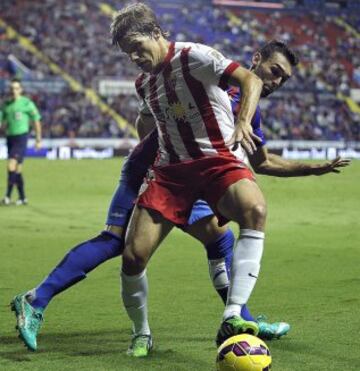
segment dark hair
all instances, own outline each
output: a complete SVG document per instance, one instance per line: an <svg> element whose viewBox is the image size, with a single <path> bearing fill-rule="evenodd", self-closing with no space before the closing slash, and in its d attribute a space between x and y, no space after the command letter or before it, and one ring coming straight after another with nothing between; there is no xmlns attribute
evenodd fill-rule
<svg viewBox="0 0 360 371"><path fill-rule="evenodd" d="M168 34L161 29L155 14L150 7L143 3L135 3L137 4L130 5L117 12L114 16L110 27L110 31L112 38L112 45L118 45L125 36L130 33L138 33L146 35L151 35L157 28L165 38Z"/></svg>
<svg viewBox="0 0 360 371"><path fill-rule="evenodd" d="M11 81L11 83L19 83L21 86L22 82L19 78L14 77L16 78L12 78Z"/></svg>
<svg viewBox="0 0 360 371"><path fill-rule="evenodd" d="M299 59L297 55L294 51L289 48L287 44L281 41L277 40L273 40L269 42L264 46L257 51L261 54L262 59L265 61L270 58L273 53L278 52L284 55L288 60L292 66L296 66L299 62Z"/></svg>

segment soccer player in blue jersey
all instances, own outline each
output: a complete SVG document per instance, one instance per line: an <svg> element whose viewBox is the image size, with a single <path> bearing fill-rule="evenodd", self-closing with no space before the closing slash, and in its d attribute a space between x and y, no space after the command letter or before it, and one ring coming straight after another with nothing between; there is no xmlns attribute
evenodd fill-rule
<svg viewBox="0 0 360 371"><path fill-rule="evenodd" d="M43 312L53 297L85 278L89 272L104 262L121 254L124 246L124 235L139 188L149 167L153 162L158 149L157 132L143 122L138 122L139 135L143 139L126 160L123 166L120 182L112 199L109 209L106 228L99 236L84 242L73 248L46 278L34 289L16 296L11 304L16 313L18 330L22 339L28 348L32 350L37 350L37 335L43 319ZM219 227L212 211L204 201L198 201L194 206L188 225L184 228L186 232L200 241L205 247L209 264L209 272L214 286L225 303L229 282L228 276L232 258L232 249L234 242L234 234L226 227ZM254 132L262 139L262 143L254 155L250 159L255 171L276 176L288 176L319 175L331 172L338 172L339 167L345 166L345 161L339 159L321 164L308 164L285 160L278 156L267 153L264 145L265 139L260 126L261 120L260 109L258 108L252 122ZM282 55L285 45L273 42L254 55L254 66L261 63L264 69L276 54ZM281 322L270 324L264 320L259 320L260 336L269 339L280 337L288 332L289 328L288 324ZM228 92L231 100L234 116L239 110L240 93L238 89L229 88ZM142 356L144 350L141 346L142 337L138 337L140 347L133 349L133 356ZM245 305L241 313L244 318L253 321L254 319ZM269 93L276 88L266 83L266 89ZM267 56L262 59L258 60L260 54ZM267 76L262 76L265 81ZM275 70L270 74L276 74Z"/></svg>

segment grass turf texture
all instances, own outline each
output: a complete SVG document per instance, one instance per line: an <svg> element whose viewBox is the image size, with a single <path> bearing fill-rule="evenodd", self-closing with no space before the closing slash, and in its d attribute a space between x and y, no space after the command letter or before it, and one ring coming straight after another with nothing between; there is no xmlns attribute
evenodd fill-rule
<svg viewBox="0 0 360 371"><path fill-rule="evenodd" d="M130 325L119 297L119 259L108 262L89 275L88 279L55 298L45 313L45 322L38 340L39 352L31 353L23 347L14 330L15 320L7 305L12 296L38 284L72 246L95 235L101 230L109 202L119 174L120 160L47 161L43 160L27 160L25 164L25 177L29 202L29 207L0 207L0 370L214 370L216 352L214 338L219 325L223 307L209 281L205 255L201 246L178 230L173 231L153 258L149 268L150 295L149 299L150 317L156 347L149 359L130 359L125 353L129 343ZM299 179L281 179L257 177L267 199L269 212L266 245L260 279L249 304L254 313L265 313L273 320L286 320L293 325L289 336L279 341L268 342L273 358L273 369L279 371L360 370L359 354L359 256L360 162L354 162L343 174ZM4 189L6 163L1 161L0 170L3 175L0 191Z"/></svg>

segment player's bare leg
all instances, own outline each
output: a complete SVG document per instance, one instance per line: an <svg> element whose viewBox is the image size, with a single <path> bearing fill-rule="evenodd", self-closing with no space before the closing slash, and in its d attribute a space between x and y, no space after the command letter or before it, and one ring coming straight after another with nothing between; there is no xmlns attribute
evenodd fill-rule
<svg viewBox="0 0 360 371"><path fill-rule="evenodd" d="M122 278L122 294L123 302L129 316L133 323L133 336L131 344L128 350L128 354L135 357L142 357L147 356L152 347L152 339L147 316L147 298L148 286L145 268L149 259L163 240L168 234L174 225L166 220L156 211L135 206L133 213L130 220L125 239L125 248L123 253Z"/></svg>
<svg viewBox="0 0 360 371"><path fill-rule="evenodd" d="M234 253L231 271L231 277L227 303L223 317L224 321L218 333L217 340L217 344L219 345L230 336L234 335L241 332L258 333L258 326L255 322L247 321L244 322L240 315L243 305L246 304L256 283L260 268L260 263L263 251L264 239L264 233L266 217L266 204L262 193L256 183L248 179L242 179L229 187L218 202L217 207L220 213L225 217L238 223L240 227L240 236L234 247Z"/></svg>

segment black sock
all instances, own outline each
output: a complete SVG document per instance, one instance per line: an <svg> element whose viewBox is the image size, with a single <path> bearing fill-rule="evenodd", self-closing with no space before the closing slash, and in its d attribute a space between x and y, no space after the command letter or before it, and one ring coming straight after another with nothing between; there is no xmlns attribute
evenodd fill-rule
<svg viewBox="0 0 360 371"><path fill-rule="evenodd" d="M19 199L24 200L25 198L24 185L24 181L21 173L17 173L17 186L19 195Z"/></svg>
<svg viewBox="0 0 360 371"><path fill-rule="evenodd" d="M15 171L8 171L8 179L7 188L6 197L10 198L11 196L12 191L14 186L17 182L17 175Z"/></svg>
<svg viewBox="0 0 360 371"><path fill-rule="evenodd" d="M217 291L222 300L224 304L226 304L228 291L228 287L224 287L226 288L218 289L217 290Z"/></svg>

